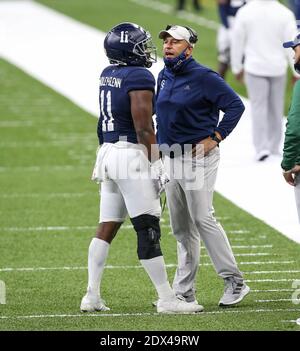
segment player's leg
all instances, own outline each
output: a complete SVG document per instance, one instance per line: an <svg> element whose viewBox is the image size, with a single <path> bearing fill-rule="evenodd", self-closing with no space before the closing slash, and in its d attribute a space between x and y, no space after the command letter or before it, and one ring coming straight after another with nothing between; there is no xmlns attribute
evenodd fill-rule
<svg viewBox="0 0 300 351"><path fill-rule="evenodd" d="M90 244L88 254L88 284L87 293L83 299L81 305L81 311L104 311L110 309L105 306L105 302L100 298L100 284L109 250L110 244L125 219L127 212L123 198L116 184L112 180L107 180L102 183L101 190L100 213L100 223L97 229L95 238L93 238Z"/></svg>
<svg viewBox="0 0 300 351"><path fill-rule="evenodd" d="M281 76L268 78L270 79L269 111L268 116L268 138L270 142L270 151L274 154L278 154L281 140L282 136L282 132L284 109L284 101L286 81L286 75Z"/></svg>
<svg viewBox="0 0 300 351"><path fill-rule="evenodd" d="M268 79L269 78L257 76L247 73L245 73L245 81L251 105L252 129L252 134L253 142L256 152L256 158L258 161L262 161L270 155L270 147L268 135L268 127L269 129L268 120L269 94L270 93L269 88L270 87Z"/></svg>
<svg viewBox="0 0 300 351"><path fill-rule="evenodd" d="M160 245L161 232L159 223L161 212L159 197L152 179L145 177L146 172L149 170L149 163L144 154L135 150L127 151L128 160L140 158L140 165L137 171L145 174L140 177L136 175L134 179L118 180L118 184L125 201L126 207L132 223L137 234L137 253L141 264L144 268L152 282L157 292L159 298L157 306L158 312L166 313L179 312L198 312L203 310L203 306L193 306L181 300L176 299L168 280L165 264Z"/></svg>
<svg viewBox="0 0 300 351"><path fill-rule="evenodd" d="M248 293L248 288L243 282L243 278L242 274L238 268L229 242L225 232L221 225L217 222L214 216L213 201L213 195L219 161L219 148L215 147L204 159L204 163L195 159L192 160L194 167L199 168L199 172L204 176L202 188L191 190L187 190L187 183L183 185L190 214L204 243L209 255L218 274L226 283L226 292L230 291L227 288L230 284L230 290L234 284L234 289L230 295L222 298L221 301L223 305L236 303L240 301L241 294ZM246 289L240 294L236 293L241 289ZM202 168L204 165L204 173ZM188 160L186 162L192 162Z"/></svg>
<svg viewBox="0 0 300 351"><path fill-rule="evenodd" d="M218 62L218 72L221 77L225 79L229 66L230 62L230 44L229 29L225 28L225 26L221 25L218 30L217 35L217 40Z"/></svg>

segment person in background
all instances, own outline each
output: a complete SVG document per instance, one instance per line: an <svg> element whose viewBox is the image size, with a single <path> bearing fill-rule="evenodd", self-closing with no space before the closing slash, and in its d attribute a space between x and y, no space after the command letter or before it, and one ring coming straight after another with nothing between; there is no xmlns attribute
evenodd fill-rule
<svg viewBox="0 0 300 351"><path fill-rule="evenodd" d="M226 74L230 65L230 52L231 30L233 25L234 19L236 15L238 10L246 3L246 0L217 0L218 8L219 15L221 23L217 33L217 39L218 61L218 72L223 79L226 79Z"/></svg>
<svg viewBox="0 0 300 351"><path fill-rule="evenodd" d="M294 13L297 20L300 21L300 0L289 0L289 6Z"/></svg>
<svg viewBox="0 0 300 351"><path fill-rule="evenodd" d="M297 33L296 21L293 12L276 0L251 0L238 11L232 31L231 52L231 64L232 70L238 80L243 81L244 76L251 106L252 128L252 135L257 161L263 161L272 154L279 154L279 148L282 136L282 130L284 107L284 95L288 62L292 68L295 78L298 74L294 71L293 56L282 48L282 43L288 40Z"/></svg>
<svg viewBox="0 0 300 351"><path fill-rule="evenodd" d="M185 8L186 0L178 0L177 3L177 11L183 11ZM201 11L203 8L200 0L193 0L193 6L196 11Z"/></svg>
<svg viewBox="0 0 300 351"><path fill-rule="evenodd" d="M288 114L287 125L285 136L283 155L281 166L283 170L283 175L287 183L295 187L295 195L299 221L300 223L300 79L295 84L292 99L291 106ZM295 53L295 69L300 75L300 32L294 40L283 44L285 48L293 48Z"/></svg>

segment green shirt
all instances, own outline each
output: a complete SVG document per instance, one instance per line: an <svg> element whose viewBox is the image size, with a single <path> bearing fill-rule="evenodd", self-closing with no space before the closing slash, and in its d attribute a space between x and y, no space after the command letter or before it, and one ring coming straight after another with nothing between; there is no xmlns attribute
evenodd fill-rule
<svg viewBox="0 0 300 351"><path fill-rule="evenodd" d="M286 171L292 169L296 165L300 165L300 80L296 82L294 89L291 106L288 114L288 118L286 128L284 147L283 159L281 165L282 168Z"/></svg>

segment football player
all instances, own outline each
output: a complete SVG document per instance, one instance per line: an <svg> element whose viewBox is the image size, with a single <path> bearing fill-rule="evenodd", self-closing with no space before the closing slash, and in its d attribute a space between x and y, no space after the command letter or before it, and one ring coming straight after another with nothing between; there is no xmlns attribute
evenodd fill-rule
<svg viewBox="0 0 300 351"><path fill-rule="evenodd" d="M165 174L159 155L152 119L154 107L154 100L155 80L151 72L147 70L156 60L156 49L153 44L150 34L141 27L133 23L121 23L110 30L104 41L104 49L111 64L104 69L100 77L100 117L98 123L98 136L100 145L92 178L101 183L100 218L96 236L90 243L88 257L88 282L87 293L83 298L80 307L81 311L105 311L109 310L100 294L100 283L109 249L112 241L128 214L135 230L137 235L137 253L141 264L146 271L156 289L158 296L157 311L161 313L200 312L204 308L179 299L175 295L169 284L163 256L160 247L160 239L161 233L159 224L161 212L159 195L168 179Z"/></svg>

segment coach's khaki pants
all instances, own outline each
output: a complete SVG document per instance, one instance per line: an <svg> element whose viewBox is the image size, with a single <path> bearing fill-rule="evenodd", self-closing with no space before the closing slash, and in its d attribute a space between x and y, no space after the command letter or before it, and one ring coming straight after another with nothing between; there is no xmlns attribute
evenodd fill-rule
<svg viewBox="0 0 300 351"><path fill-rule="evenodd" d="M200 259L200 238L203 241L217 273L220 277L224 278L232 276L242 280L242 275L237 266L230 244L224 231L220 224L218 224L214 216L213 201L213 195L219 161L219 148L215 147L206 157L200 159L182 156L172 159L165 157L165 165L168 172L170 172L171 180L167 185L166 192L172 230L177 240L178 265L173 283L173 287L176 293L188 296L195 296L195 281ZM177 168L181 168L184 163L186 167L199 175L198 186L193 187L190 174L185 173L181 179L174 179L174 175L177 171L177 178L181 178Z"/></svg>

